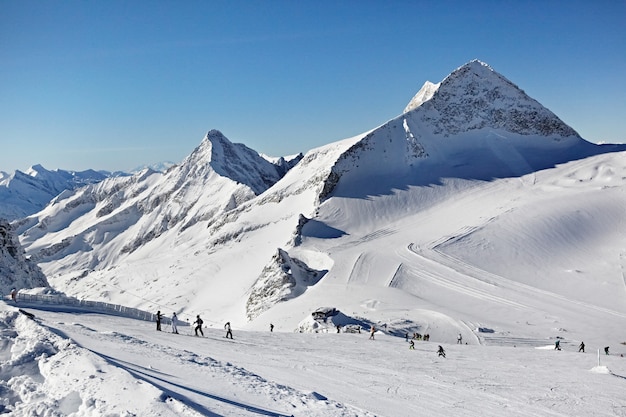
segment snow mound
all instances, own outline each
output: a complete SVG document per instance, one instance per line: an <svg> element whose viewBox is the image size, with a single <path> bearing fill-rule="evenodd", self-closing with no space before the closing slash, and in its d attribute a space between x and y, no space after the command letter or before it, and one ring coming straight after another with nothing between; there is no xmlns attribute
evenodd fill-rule
<svg viewBox="0 0 626 417"><path fill-rule="evenodd" d="M611 373L607 366L596 366L589 370L593 373L604 374L611 374Z"/></svg>
<svg viewBox="0 0 626 417"><path fill-rule="evenodd" d="M14 415L41 415L41 410L55 410L59 413L45 415L107 415L126 416L143 415L180 416L200 416L196 412L150 384L143 383L121 368L115 366L88 350L80 347L70 340L61 338L36 322L15 311L1 311L0 316L2 327L0 342L5 353L0 368L0 389L2 396L0 403L0 414L7 413Z"/></svg>

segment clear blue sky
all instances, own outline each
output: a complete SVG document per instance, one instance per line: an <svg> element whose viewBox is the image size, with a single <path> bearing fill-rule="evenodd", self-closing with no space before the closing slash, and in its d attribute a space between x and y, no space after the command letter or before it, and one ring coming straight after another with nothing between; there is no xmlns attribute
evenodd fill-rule
<svg viewBox="0 0 626 417"><path fill-rule="evenodd" d="M39 163L47 168L124 170L165 160L179 162L199 144L208 130L219 129L230 139L272 156L293 154L367 131L398 115L425 81L439 82L454 69L477 57L526 91L591 142L626 142L626 0L470 1L274 1L44 0L0 0L0 170L10 172Z"/></svg>

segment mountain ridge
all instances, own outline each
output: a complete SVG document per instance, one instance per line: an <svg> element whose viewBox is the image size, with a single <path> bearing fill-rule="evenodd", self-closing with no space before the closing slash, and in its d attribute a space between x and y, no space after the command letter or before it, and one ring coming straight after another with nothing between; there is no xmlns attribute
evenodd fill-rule
<svg viewBox="0 0 626 417"><path fill-rule="evenodd" d="M412 242L411 229L421 230L421 239L444 239L424 223L436 208L444 212L446 202L482 194L494 184L532 184L534 174L580 158L625 149L591 144L561 125L561 121L481 63L474 63L442 81L429 99L423 94L421 105L365 133L310 150L284 173L244 145L231 144L219 131L212 130L185 161L164 174L147 172L124 182L112 179L64 196L39 213L21 221L19 228L23 244L51 278L51 282L70 294L108 300L143 308L165 306L181 311L198 311L245 326L249 319L252 326L278 314L288 315L285 305L305 311L320 302L321 287L344 291L350 308L360 309L349 296L350 285L365 285L373 298L386 297L387 290L396 289L408 300L418 295L412 280L421 273L412 265L420 262L421 251L404 251L429 244ZM487 213L498 219L507 204L497 204L487 209L473 209L475 227L485 227ZM455 236L466 226L452 222L440 231ZM404 236L404 250L387 243L393 236ZM488 96L498 101L492 112L483 107ZM519 115L519 119L503 121L493 115ZM481 87L476 73L488 76L486 87ZM461 96L447 91L458 83ZM522 105L516 107L513 97L523 97ZM373 251L367 242L375 242L381 247ZM101 197L88 199L95 190ZM79 192L87 203L80 203Z"/></svg>

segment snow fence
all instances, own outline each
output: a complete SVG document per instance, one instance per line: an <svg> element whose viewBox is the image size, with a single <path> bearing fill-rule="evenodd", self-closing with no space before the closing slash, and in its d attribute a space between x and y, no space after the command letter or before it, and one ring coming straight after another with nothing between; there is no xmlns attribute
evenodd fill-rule
<svg viewBox="0 0 626 417"><path fill-rule="evenodd" d="M155 314L134 308L104 302L87 300L81 300L74 297L69 297L62 295L54 295L26 294L18 292L16 295L15 306L20 307L35 306L42 309L54 307L55 310L59 309L66 310L77 310L103 313L131 318L141 320L155 322L156 318ZM161 324L171 324L171 318L162 317ZM181 325L185 323L179 320L177 324ZM14 303L7 301L8 305Z"/></svg>

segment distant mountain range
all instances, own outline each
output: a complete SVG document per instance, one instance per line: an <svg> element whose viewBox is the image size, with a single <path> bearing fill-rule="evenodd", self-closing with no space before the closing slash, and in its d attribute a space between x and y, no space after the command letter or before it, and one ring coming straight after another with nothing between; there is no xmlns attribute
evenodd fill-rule
<svg viewBox="0 0 626 417"><path fill-rule="evenodd" d="M457 69L438 84L426 82L401 115L361 135L325 145L293 158L270 160L244 145L232 143L220 132L212 129L187 159L163 172L147 169L131 176L84 179L80 187L47 184L38 203L48 197L49 204L38 212L21 217L14 211L12 224L31 259L41 267L52 286L71 295L99 299L147 309L165 308L181 312L200 312L218 322L228 320L237 325L265 328L268 320L283 320L294 327L304 314L333 300L355 315L381 314L381 305L408 312L417 306L451 316L451 321L463 320L463 303L473 304L477 290L458 293L461 284L449 282L442 271L462 275L469 281L490 276L492 281L507 280L565 296L568 292L565 275L580 285L598 289L585 278L564 273L563 265L552 265L547 253L519 248L503 262L490 262L496 251L512 243L505 221L512 212L524 217L526 226L539 234L528 239L539 239L546 229L561 227L562 217L543 218L542 212L521 204L540 194L551 205L556 194L541 194L551 186L536 187L541 170L560 169L559 165L626 150L625 145L596 145L582 139L571 127L485 63L474 60ZM496 303L484 312L497 321L497 309L505 306L496 284L480 293L485 303ZM611 292L619 282L605 287L608 305L618 305ZM470 238L488 230L490 238L479 243ZM545 280L533 279L539 264ZM573 259L566 250L557 259ZM487 316L473 318L477 323L487 321ZM545 220L544 228L529 227ZM615 222L625 220L624 215L616 214ZM525 229L515 223L517 234Z"/></svg>
<svg viewBox="0 0 626 417"><path fill-rule="evenodd" d="M69 171L60 169L48 170L39 164L31 166L26 172L17 170L12 174L0 171L0 218L12 221L40 211L55 197L60 193L66 190L73 190L88 184L93 184L110 177L127 176L148 169L159 172L164 172L175 164L169 161L155 164L140 166L128 173L120 171L111 172L99 170Z"/></svg>
<svg viewBox="0 0 626 417"><path fill-rule="evenodd" d="M25 172L17 170L11 175L0 171L0 217L9 220L13 220L27 216L40 210L54 197L63 191L75 189L87 184L99 182L111 175L110 173L91 170L79 172L59 170L50 171L39 165L35 165Z"/></svg>

